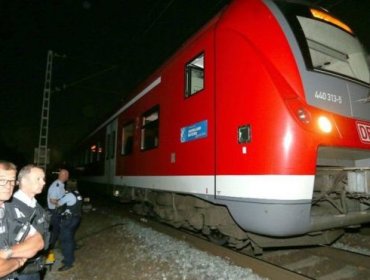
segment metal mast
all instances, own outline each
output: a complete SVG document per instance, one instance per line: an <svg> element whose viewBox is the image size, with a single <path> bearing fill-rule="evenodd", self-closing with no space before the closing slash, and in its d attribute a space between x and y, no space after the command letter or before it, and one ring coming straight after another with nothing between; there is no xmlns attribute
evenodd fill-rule
<svg viewBox="0 0 370 280"><path fill-rule="evenodd" d="M53 51L49 50L47 56L47 62L46 67L44 88L43 95L41 116L40 129L38 149L35 155L36 157L36 165L42 167L46 171L47 164L49 163L48 152L48 140L49 118L49 114L51 91L52 65L53 55Z"/></svg>

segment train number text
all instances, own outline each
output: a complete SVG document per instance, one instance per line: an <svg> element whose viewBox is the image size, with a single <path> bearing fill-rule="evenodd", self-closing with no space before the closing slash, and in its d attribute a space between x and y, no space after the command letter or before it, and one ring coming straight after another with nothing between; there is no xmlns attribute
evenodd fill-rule
<svg viewBox="0 0 370 280"><path fill-rule="evenodd" d="M326 92L322 91L315 91L315 95L314 95L316 99L320 99L326 101L334 103L342 104L343 100L342 101L342 96Z"/></svg>

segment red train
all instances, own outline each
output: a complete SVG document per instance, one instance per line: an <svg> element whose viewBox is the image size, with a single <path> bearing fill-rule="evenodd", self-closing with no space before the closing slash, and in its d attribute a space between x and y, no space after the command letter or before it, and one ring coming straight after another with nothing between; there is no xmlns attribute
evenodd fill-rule
<svg viewBox="0 0 370 280"><path fill-rule="evenodd" d="M79 149L75 163L85 174L81 181L105 191L111 191L122 200L144 201L142 211L149 209L165 221L179 227L186 227L199 231L213 239L240 248L250 245L255 248L303 244L329 243L342 234L344 228L370 222L370 115L369 68L364 50L350 28L325 10L296 1L250 0L236 0L226 7L195 35L133 93L133 98L92 133Z"/></svg>

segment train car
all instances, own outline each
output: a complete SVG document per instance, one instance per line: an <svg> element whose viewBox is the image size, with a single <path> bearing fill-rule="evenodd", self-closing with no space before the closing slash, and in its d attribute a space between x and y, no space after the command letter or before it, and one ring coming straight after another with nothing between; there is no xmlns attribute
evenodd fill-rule
<svg viewBox="0 0 370 280"><path fill-rule="evenodd" d="M330 243L341 235L345 227L357 227L370 221L370 114L369 69L365 50L349 26L325 10L299 1L249 0L234 0L191 38L168 60L133 92L132 99L93 132L78 149L79 154L74 164L85 173L80 182L86 187L112 193L123 201L138 200L141 211L150 211L166 222L178 227L190 228L209 236L212 240L238 248L251 247L260 249L268 247Z"/></svg>

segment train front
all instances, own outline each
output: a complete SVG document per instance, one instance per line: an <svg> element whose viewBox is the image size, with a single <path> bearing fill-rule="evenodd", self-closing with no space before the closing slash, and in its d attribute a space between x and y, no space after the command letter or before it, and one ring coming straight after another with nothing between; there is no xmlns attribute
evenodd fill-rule
<svg viewBox="0 0 370 280"><path fill-rule="evenodd" d="M370 221L370 109L369 68L366 55L362 46L353 33L349 26L322 10L313 8L294 11L289 11L282 5L281 9L290 25L298 44L295 51L301 50L304 59L298 61L304 88L306 105L293 105L296 114L301 122L312 130L319 129L317 140L317 154L316 169L312 202L310 231L317 231L334 228L359 225Z"/></svg>
<svg viewBox="0 0 370 280"><path fill-rule="evenodd" d="M246 157L240 161L254 180L265 178L251 188L253 181L249 180L238 190L247 194L237 202L227 202L230 211L234 218L244 229L257 233L274 236L290 236L357 226L370 222L370 102L368 57L359 41L349 26L319 7L311 7L297 1L269 1L263 3L272 17L261 21L267 11L255 1L238 1L244 11L230 9L234 14L233 22L225 14L223 29L225 33L232 29L243 36L240 40L244 53L240 51L239 65L248 64L243 70L252 78L235 89L245 94L253 93L253 97L247 99L240 114L245 114L245 125L235 123L245 131L239 131L239 144L245 145ZM220 52L227 53L229 47L225 45L219 48ZM234 39L238 35L228 35L229 45ZM230 55L239 52L235 48ZM234 19L240 17L240 22Z"/></svg>
<svg viewBox="0 0 370 280"><path fill-rule="evenodd" d="M295 56L297 61L303 84L306 104L297 100L286 101L288 105L305 129L315 132L316 154L316 167L311 212L311 221L308 231L318 231L349 226L356 226L370 221L370 109L369 68L365 51L349 26L323 10L295 5L289 6L276 2L290 27L291 33L286 25L286 34L292 37L291 42L296 41L297 45L291 44Z"/></svg>

